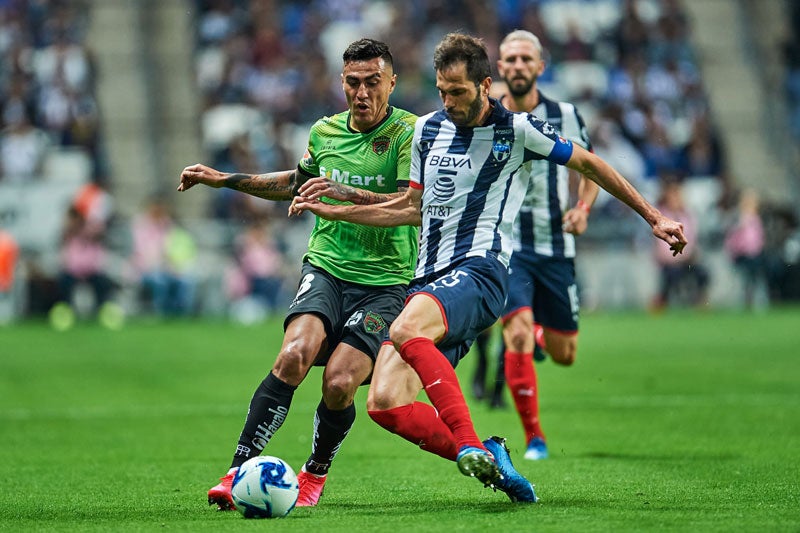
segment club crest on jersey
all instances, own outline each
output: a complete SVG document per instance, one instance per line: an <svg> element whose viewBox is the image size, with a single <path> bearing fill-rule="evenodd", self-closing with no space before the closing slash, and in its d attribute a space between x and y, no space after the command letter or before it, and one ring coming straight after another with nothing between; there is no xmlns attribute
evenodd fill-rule
<svg viewBox="0 0 800 533"><path fill-rule="evenodd" d="M383 330L386 326L385 322L381 315L373 312L368 312L364 318L364 326L366 331L370 333L377 333Z"/></svg>
<svg viewBox="0 0 800 533"><path fill-rule="evenodd" d="M492 148L492 153L496 161L501 162L505 160L510 156L511 152L511 148L512 144L510 140L506 139L502 139L497 141L496 141Z"/></svg>
<svg viewBox="0 0 800 533"><path fill-rule="evenodd" d="M389 149L390 143L390 138L387 136L379 136L374 139L372 143L372 151L378 155L382 155Z"/></svg>

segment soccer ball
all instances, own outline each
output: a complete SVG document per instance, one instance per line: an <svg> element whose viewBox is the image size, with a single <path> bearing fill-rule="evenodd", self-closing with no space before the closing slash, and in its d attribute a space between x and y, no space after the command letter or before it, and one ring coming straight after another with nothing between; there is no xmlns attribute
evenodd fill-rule
<svg viewBox="0 0 800 533"><path fill-rule="evenodd" d="M294 471L286 462L279 458L271 456L259 456L250 459L241 465L233 480L231 495L236 508L240 511L245 518L276 518L286 516L294 507L297 501L299 490L298 480Z"/></svg>

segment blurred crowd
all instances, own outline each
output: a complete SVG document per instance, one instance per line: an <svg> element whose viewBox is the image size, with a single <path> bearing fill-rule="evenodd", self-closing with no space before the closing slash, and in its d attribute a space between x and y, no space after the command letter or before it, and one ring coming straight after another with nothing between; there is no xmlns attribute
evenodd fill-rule
<svg viewBox="0 0 800 533"><path fill-rule="evenodd" d="M304 150L308 128L316 119L346 109L340 79L342 50L353 40L365 35L387 41L393 50L398 83L391 103L421 115L440 107L431 61L434 44L448 31L467 31L483 38L494 62L501 37L519 27L536 33L547 50L547 69L538 84L549 97L575 103L585 118L595 151L618 169L649 199L682 220L696 237L694 250L677 262L665 259L662 249L652 250L664 284L686 286L673 294L660 289L651 302L655 310L674 304L703 306L714 272L704 262L704 249L724 249L742 276L742 305L784 297L788 263L786 246L796 237L797 222L792 211L760 205L756 190L736 191L726 160L726 149L715 122L691 40L692 26L681 0L413 0L398 2L369 0L190 0L195 26L194 74L200 98L199 118L206 163L221 170L254 173L293 168ZM36 277L29 291L30 311L45 311L60 302L74 306L74 292L80 285L92 287L90 313L98 313L124 289L138 311L167 316L198 314L201 274L193 263L201 252L192 234L182 228L165 195L154 196L133 220L123 222L125 238L109 239L109 227L120 227L113 210L111 171L104 155L98 108L94 93L97 78L86 40L89 12L85 0L0 0L0 109L2 113L0 185L43 179L48 154L60 150L80 150L91 161L86 183L65 212L57 275ZM231 312L248 319L283 310L298 267L287 252L285 206L221 188L213 196L206 215L226 227L230 237L218 294L229 302ZM635 246L643 240L632 214L604 192L598 199L582 246ZM787 100L800 117L800 44L795 40L787 44ZM0 233L0 299L4 292L4 262L19 261L20 252L4 242L14 236ZM800 22L800 9L794 6L793 21ZM800 138L800 118L794 124Z"/></svg>
<svg viewBox="0 0 800 533"><path fill-rule="evenodd" d="M0 115L2 122L0 137L0 181L21 183L45 178L47 158L62 151L73 151L86 159L88 178L97 179L105 177L108 171L102 148L99 108L95 95L96 74L92 55L86 45L86 35L89 22L88 4L82 0L2 0L0 4Z"/></svg>
<svg viewBox="0 0 800 533"><path fill-rule="evenodd" d="M591 127L597 150L614 159L625 160L625 170L655 199L660 178L666 174L684 179L706 176L726 182L725 154L707 100L689 37L692 28L679 0L613 0L583 1L525 0L494 2L433 0L388 3L364 0L301 2L281 2L273 0L197 0L197 84L203 95L204 141L214 164L229 167L273 168L294 162L296 143L293 134L321 116L345 108L338 75L341 70L340 51L357 35L371 35L387 41L394 50L398 85L393 97L393 104L421 114L439 107L431 66L432 48L445 32L460 29L482 36L495 60L500 39L513 29L524 28L536 33L549 53L549 66L540 82L550 95L577 103Z"/></svg>
<svg viewBox="0 0 800 533"><path fill-rule="evenodd" d="M678 202L696 243L682 261L667 260L657 247L652 254L663 278L653 301L654 310L675 302L686 305L706 305L711 269L703 264L703 248L720 248L737 223L740 192L734 188L727 164L724 143L715 123L692 44L690 20L680 0L508 0L490 3L474 0L422 0L392 3L367 0L296 2L269 0L197 0L196 81L202 96L204 142L211 164L227 171L259 172L264 169L291 168L302 151L308 126L317 118L346 108L340 85L341 52L356 36L367 35L385 40L393 48L398 84L392 98L393 104L421 114L440 107L431 65L432 49L446 31L463 30L482 36L494 61L501 38L513 29L524 28L537 33L547 52L548 66L539 84L548 96L576 103L586 120L595 151L619 169L652 202L672 210ZM634 215L603 191L594 208L589 231L581 241L606 247L613 239L634 246L648 237L637 232ZM766 209L774 224L783 227L783 239L772 242L762 236L757 256L749 271L762 293L778 291L784 274L780 268L784 242L797 225L791 213ZM215 216L229 219L243 213L242 204L253 204L243 195L230 192L216 197L211 211ZM670 285L681 287L668 300ZM766 254L773 251L772 269ZM754 306L752 296L742 299Z"/></svg>
<svg viewBox="0 0 800 533"><path fill-rule="evenodd" d="M783 55L786 71L785 86L787 101L789 107L790 123L793 135L796 141L800 141L800 3L790 0L786 0L789 12L789 34L784 45Z"/></svg>

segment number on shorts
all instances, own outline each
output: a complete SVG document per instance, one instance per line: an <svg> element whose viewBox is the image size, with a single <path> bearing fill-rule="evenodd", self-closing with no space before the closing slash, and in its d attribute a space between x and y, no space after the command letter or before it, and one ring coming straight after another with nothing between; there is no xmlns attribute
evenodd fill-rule
<svg viewBox="0 0 800 533"><path fill-rule="evenodd" d="M311 273L305 275L301 281L297 292L295 298L297 298L303 294L311 289L311 283L315 277L315 275Z"/></svg>

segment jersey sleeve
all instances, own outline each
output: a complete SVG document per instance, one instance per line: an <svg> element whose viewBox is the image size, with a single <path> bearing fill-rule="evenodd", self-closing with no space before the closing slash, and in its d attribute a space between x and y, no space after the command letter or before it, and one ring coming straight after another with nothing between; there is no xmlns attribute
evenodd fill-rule
<svg viewBox="0 0 800 533"><path fill-rule="evenodd" d="M396 184L398 188L405 188L409 187L409 180L411 161L412 144L413 134L410 133L402 139L398 149L397 160L397 173Z"/></svg>
<svg viewBox="0 0 800 533"><path fill-rule="evenodd" d="M298 170L303 174L310 177L315 177L319 176L319 166L315 156L316 150L316 145L318 142L319 136L315 125L310 129L307 147L305 152L301 160L298 164Z"/></svg>
<svg viewBox="0 0 800 533"><path fill-rule="evenodd" d="M409 187L417 189L423 189L423 185L424 180L422 174L423 165L421 160L422 156L421 138L422 126L424 123L424 119L419 119L416 124L411 145L409 175Z"/></svg>
<svg viewBox="0 0 800 533"><path fill-rule="evenodd" d="M572 141L560 136L552 125L528 113L523 121L525 145L525 160L546 159L562 165L570 159L573 149Z"/></svg>

